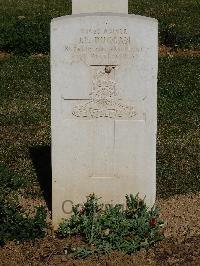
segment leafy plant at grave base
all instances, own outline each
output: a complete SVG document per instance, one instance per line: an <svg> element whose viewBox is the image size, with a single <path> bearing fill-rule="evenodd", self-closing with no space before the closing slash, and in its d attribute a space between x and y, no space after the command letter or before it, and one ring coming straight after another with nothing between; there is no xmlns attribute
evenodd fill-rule
<svg viewBox="0 0 200 266"><path fill-rule="evenodd" d="M119 204L115 205L107 205L104 209L102 204L99 203L99 198L95 194L91 194L87 197L87 201L82 205L79 204L72 207L73 213L70 219L65 220L59 225L58 234L62 237L66 237L76 235L80 235L84 239L86 246L76 247L69 246L67 252L72 256L76 258L84 258L94 253L106 253L117 250L127 253L133 253L143 248L147 248L163 238L161 230L163 223L159 218L158 209L154 207L149 210L145 203L138 196L126 195L126 202L127 208L124 210L122 205Z"/></svg>
<svg viewBox="0 0 200 266"><path fill-rule="evenodd" d="M16 200L18 190L23 187L24 180L17 176L11 175L7 169L0 164L0 245L4 245L6 241L11 240L15 240L20 241L32 239L45 236L45 230L43 230L47 227L46 218L46 212L44 207L36 207L36 213L34 217L29 217L19 205Z"/></svg>

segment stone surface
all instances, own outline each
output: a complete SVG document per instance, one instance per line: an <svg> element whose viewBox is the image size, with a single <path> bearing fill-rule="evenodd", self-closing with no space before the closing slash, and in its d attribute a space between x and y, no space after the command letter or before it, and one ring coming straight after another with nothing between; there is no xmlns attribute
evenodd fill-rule
<svg viewBox="0 0 200 266"><path fill-rule="evenodd" d="M104 12L123 13L128 14L128 0L72 0L72 14L89 13L100 12Z"/></svg>
<svg viewBox="0 0 200 266"><path fill-rule="evenodd" d="M77 16L68 16L52 20L51 28L51 69L52 91L52 160L53 182L53 222L55 227L64 218L69 217L72 203L84 202L86 195L93 192L104 199L104 203L124 203L125 194L129 193L138 194L142 197L146 197L146 201L149 206L154 205L156 193L156 139L157 73L158 29L156 20L133 15L101 14L90 14Z"/></svg>

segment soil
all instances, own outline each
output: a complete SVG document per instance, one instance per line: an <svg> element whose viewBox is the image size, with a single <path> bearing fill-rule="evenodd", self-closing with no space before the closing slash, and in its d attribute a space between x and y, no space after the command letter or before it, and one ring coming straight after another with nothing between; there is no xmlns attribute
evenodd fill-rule
<svg viewBox="0 0 200 266"><path fill-rule="evenodd" d="M43 239L38 239L33 242L28 242L19 244L12 242L7 243L0 251L0 266L29 265L57 265L55 266L66 265L104 265L108 266L117 265L169 265L200 265L200 194L189 194L185 195L179 195L166 199L157 199L157 205L160 209L161 218L165 221L165 227L164 231L165 239L159 242L153 247L148 250L141 250L141 251L131 255L126 255L119 252L114 252L110 254L98 256L96 255L90 257L84 260L75 260L64 254L64 251L67 244L72 243L75 245L80 243L80 239L76 238L64 240L49 235Z"/></svg>
<svg viewBox="0 0 200 266"><path fill-rule="evenodd" d="M0 61L3 60L8 59L10 56L10 54L5 52L0 51Z"/></svg>
<svg viewBox="0 0 200 266"><path fill-rule="evenodd" d="M198 56L200 55L200 51L198 50L181 49L177 49L175 50L170 47L168 47L164 45L160 45L159 48L159 56L167 56L165 55L172 56Z"/></svg>

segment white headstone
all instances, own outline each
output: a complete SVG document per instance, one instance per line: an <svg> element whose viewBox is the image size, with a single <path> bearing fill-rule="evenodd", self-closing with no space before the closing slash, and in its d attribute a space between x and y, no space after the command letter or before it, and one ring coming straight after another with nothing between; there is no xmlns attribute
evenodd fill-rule
<svg viewBox="0 0 200 266"><path fill-rule="evenodd" d="M71 210L71 205L85 201L85 197L93 192L102 198L105 203L124 203L125 194L138 193L142 197L146 197L146 203L150 206L154 205L156 193L156 135L157 77L158 25L155 19L132 15L97 13L95 14L75 15L54 19L51 25L51 72L52 94L52 161L53 183L53 200L52 209L53 223L56 228L61 219L69 217Z"/></svg>
<svg viewBox="0 0 200 266"><path fill-rule="evenodd" d="M72 14L88 13L103 12L123 13L128 14L128 0L73 0L72 5Z"/></svg>

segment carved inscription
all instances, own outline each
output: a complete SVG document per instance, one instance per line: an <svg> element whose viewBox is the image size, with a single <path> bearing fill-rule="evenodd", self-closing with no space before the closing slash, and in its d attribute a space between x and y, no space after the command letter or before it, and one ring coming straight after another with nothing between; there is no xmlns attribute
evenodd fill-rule
<svg viewBox="0 0 200 266"><path fill-rule="evenodd" d="M65 45L65 50L67 54L67 58L70 58L71 62L77 61L81 61L89 65L94 64L120 64L121 61L130 60L134 57L134 52L132 41L127 29L125 28L111 28L105 25L100 28L82 28L77 36L76 40L71 44Z"/></svg>
<svg viewBox="0 0 200 266"><path fill-rule="evenodd" d="M132 61L135 52L131 38L127 28L119 28L111 26L108 21L100 26L102 27L81 28L76 35L77 36L72 43L65 46L66 55L66 59L71 62L79 62L81 61L90 67L95 66L97 67L93 74L92 79L90 98L86 103L75 106L72 111L73 116L81 118L97 118L101 117L108 118L131 118L135 116L134 106L129 105L128 103L124 103L118 96L117 85L113 74L115 70L116 65L128 64L129 61Z"/></svg>
<svg viewBox="0 0 200 266"><path fill-rule="evenodd" d="M100 66L95 74L92 83L93 86L90 95L91 100L84 104L78 105L73 108L72 113L75 116L81 118L98 118L102 117L107 118L133 118L136 114L133 106L129 105L130 104L125 103L118 98L118 93L116 87L116 81L110 78L110 74L115 67L111 66L106 66L104 70Z"/></svg>

